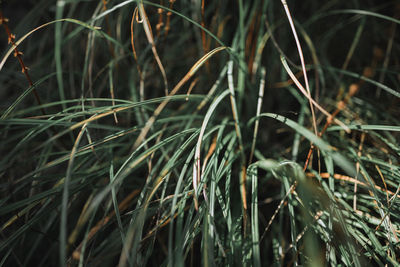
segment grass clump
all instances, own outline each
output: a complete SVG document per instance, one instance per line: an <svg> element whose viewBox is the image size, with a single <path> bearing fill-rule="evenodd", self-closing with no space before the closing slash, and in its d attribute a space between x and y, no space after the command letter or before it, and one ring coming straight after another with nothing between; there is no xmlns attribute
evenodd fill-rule
<svg viewBox="0 0 400 267"><path fill-rule="evenodd" d="M1 97L0 130L1 226L0 261L2 266L198 266L341 265L345 266L396 265L399 259L400 200L399 133L399 42L397 32L400 16L399 5L394 1L329 1L325 2L235 1L44 1L28 1L23 8L17 9L12 1L3 1L0 12L2 51L0 66Z"/></svg>

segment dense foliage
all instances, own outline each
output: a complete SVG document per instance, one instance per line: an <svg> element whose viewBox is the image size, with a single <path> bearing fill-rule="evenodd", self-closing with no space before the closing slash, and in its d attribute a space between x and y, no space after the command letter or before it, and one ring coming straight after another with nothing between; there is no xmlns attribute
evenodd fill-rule
<svg viewBox="0 0 400 267"><path fill-rule="evenodd" d="M0 262L1 266L281 266L338 266L372 266L397 265L400 255L400 135L399 85L400 81L400 6L397 1L321 1L223 0L219 1L189 0L119 1L113 0L1 1L0 122L0 218L1 225Z"/></svg>

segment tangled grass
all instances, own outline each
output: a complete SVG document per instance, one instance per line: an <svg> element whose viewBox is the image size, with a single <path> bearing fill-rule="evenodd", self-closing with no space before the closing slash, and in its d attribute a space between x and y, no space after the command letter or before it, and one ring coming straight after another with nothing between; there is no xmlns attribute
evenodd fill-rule
<svg viewBox="0 0 400 267"><path fill-rule="evenodd" d="M11 1L2 3L0 17L2 52L0 66L1 97L0 116L0 170L1 266L293 266L303 265L310 266L395 266L399 262L400 200L399 92L400 75L399 4L394 1L272 1L268 0L208 1L146 1L138 0L116 1L43 0L25 2L26 6Z"/></svg>

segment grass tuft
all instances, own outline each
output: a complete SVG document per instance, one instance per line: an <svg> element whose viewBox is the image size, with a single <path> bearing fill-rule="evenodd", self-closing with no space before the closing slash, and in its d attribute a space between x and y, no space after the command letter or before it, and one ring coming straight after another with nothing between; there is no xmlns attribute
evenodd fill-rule
<svg viewBox="0 0 400 267"><path fill-rule="evenodd" d="M400 91L400 41L397 34L400 15L400 5L395 1L270 1L266 0L244 1L133 0L121 1L42 1L27 1L21 7L14 1L0 1L0 95L2 100L0 104L0 266L367 266L397 266L400 259Z"/></svg>

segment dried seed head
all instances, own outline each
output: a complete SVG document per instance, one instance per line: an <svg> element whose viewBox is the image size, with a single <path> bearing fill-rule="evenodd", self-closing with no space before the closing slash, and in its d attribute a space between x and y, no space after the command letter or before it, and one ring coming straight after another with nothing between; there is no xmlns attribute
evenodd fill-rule
<svg viewBox="0 0 400 267"><path fill-rule="evenodd" d="M28 67L24 66L21 71L23 73L27 72L29 69Z"/></svg>
<svg viewBox="0 0 400 267"><path fill-rule="evenodd" d="M156 27L157 31L159 31L164 24L165 23L161 22L157 24Z"/></svg>
<svg viewBox="0 0 400 267"><path fill-rule="evenodd" d="M14 53L14 57L15 57L23 55L23 53L19 51L16 49L15 49Z"/></svg>
<svg viewBox="0 0 400 267"><path fill-rule="evenodd" d="M0 25L4 24L2 23L6 23L10 20L9 19L4 17L0 17Z"/></svg>
<svg viewBox="0 0 400 267"><path fill-rule="evenodd" d="M356 94L359 89L359 85L353 83L353 84L350 85L349 90L349 96L352 96Z"/></svg>
<svg viewBox="0 0 400 267"><path fill-rule="evenodd" d="M15 39L15 35L14 34L10 34L8 38L8 44L13 43Z"/></svg>

